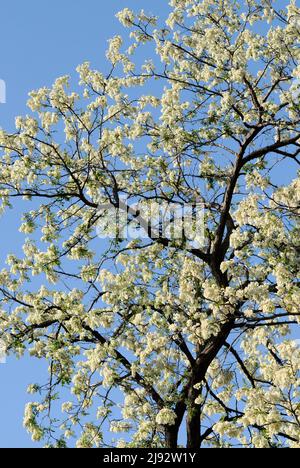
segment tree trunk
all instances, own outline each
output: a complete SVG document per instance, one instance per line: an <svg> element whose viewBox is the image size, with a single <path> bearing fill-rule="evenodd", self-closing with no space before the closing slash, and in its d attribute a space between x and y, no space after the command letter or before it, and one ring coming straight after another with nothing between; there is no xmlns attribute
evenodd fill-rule
<svg viewBox="0 0 300 468"><path fill-rule="evenodd" d="M165 430L165 436L166 444L166 448L177 448L178 444L178 435L179 427L173 426L167 426Z"/></svg>
<svg viewBox="0 0 300 468"><path fill-rule="evenodd" d="M206 373L211 363L216 356L226 340L232 328L234 321L234 317L231 317L228 322L222 326L217 336L212 337L207 343L203 350L199 353L193 369L191 378L186 389L187 407L187 417L186 421L187 433L187 448L194 449L199 449L201 445L201 405L195 404L196 398L201 395L201 390L194 387L205 380Z"/></svg>
<svg viewBox="0 0 300 468"><path fill-rule="evenodd" d="M195 401L201 394L201 390L194 387L195 383L196 382L192 382L188 392L187 416L186 419L187 444L187 448L192 449L199 449L201 442L201 405L195 403Z"/></svg>
<svg viewBox="0 0 300 468"><path fill-rule="evenodd" d="M185 400L180 400L182 401L177 402L175 409L176 416L176 420L174 425L165 427L165 439L166 447L169 448L177 448L178 446L178 435L181 424L186 410L186 405Z"/></svg>
<svg viewBox="0 0 300 468"><path fill-rule="evenodd" d="M201 440L200 423L201 409L200 405L194 404L188 411L186 423L187 431L187 448L192 449L200 449Z"/></svg>

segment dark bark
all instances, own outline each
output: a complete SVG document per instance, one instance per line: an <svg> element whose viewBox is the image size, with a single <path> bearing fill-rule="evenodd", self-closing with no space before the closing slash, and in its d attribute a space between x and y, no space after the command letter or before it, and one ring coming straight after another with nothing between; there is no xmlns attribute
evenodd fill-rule
<svg viewBox="0 0 300 468"><path fill-rule="evenodd" d="M175 409L176 417L175 425L170 426L166 426L165 431L165 437L166 447L169 448L177 448L178 444L178 435L181 424L186 410L186 405L185 400L180 400L176 405Z"/></svg>
<svg viewBox="0 0 300 468"><path fill-rule="evenodd" d="M194 365L191 378L184 390L183 398L187 403L188 414L187 415L187 448L198 449L201 445L201 407L195 404L195 400L199 395L199 391L194 388L195 385L204 381L208 369L211 363L215 358L225 343L231 331L235 321L234 317L231 317L221 328L219 334L210 339L204 348L199 354Z"/></svg>
<svg viewBox="0 0 300 468"><path fill-rule="evenodd" d="M167 448L177 448L178 442L178 437L179 425L178 427L174 426L167 426L165 432L166 449Z"/></svg>
<svg viewBox="0 0 300 468"><path fill-rule="evenodd" d="M201 419L201 406L194 403L190 403L190 407L188 409L186 424L187 436L187 448L192 449L199 449L201 444L201 423L200 425ZM199 393L192 392L194 396L191 396L191 401L195 401Z"/></svg>

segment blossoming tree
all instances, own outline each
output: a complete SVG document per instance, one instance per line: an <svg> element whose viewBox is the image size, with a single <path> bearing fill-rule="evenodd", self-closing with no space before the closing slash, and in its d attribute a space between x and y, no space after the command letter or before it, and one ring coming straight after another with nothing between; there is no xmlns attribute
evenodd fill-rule
<svg viewBox="0 0 300 468"><path fill-rule="evenodd" d="M0 274L0 335L9 352L21 355L26 352L49 363L49 382L31 385L29 391L38 395L26 408L24 424L35 440L44 439L47 445L63 447L74 437L78 447L108 446L129 447L300 447L300 352L295 338L300 318L299 256L300 150L299 60L300 12L293 1L282 10L276 9L276 2L249 0L240 3L230 0L171 0L171 13L163 26L158 18L124 9L117 17L131 32L128 46L118 35L110 41L107 57L111 67L107 75L92 69L87 62L78 67L81 92L70 92L69 77L60 77L53 86L30 93L30 116L16 118L16 133L0 132L1 161L0 190L3 211L21 198L27 207L20 231L26 234L22 256L10 254ZM117 207L125 197L128 203L146 201L203 205L204 210L205 240L202 246L161 235L128 241L120 236L99 240L96 229L103 216L98 203ZM57 405L62 405L60 417Z"/></svg>

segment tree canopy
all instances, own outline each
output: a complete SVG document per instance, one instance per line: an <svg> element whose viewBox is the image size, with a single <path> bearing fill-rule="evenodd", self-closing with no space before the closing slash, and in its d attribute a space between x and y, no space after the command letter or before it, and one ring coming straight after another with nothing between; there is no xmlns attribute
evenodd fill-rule
<svg viewBox="0 0 300 468"><path fill-rule="evenodd" d="M3 215L21 199L24 212L21 228L24 235L23 255L10 254L0 274L0 336L9 352L22 356L25 352L49 362L49 381L31 385L28 391L36 395L25 411L24 424L34 440L44 440L46 445L64 447L76 440L76 447L116 446L121 447L244 447L249 448L300 447L300 350L294 338L300 324L300 228L299 219L300 197L300 90L300 11L293 1L282 10L276 9L276 2L249 0L239 3L232 0L170 0L171 11L167 20L125 9L116 16L130 32L129 38L112 37L107 53L109 70L102 73L85 63L78 67L79 86L72 89L68 75L58 78L52 87L30 92L30 115L16 118L16 132L0 131L0 193ZM119 210L122 202L126 207L152 201L158 204L201 205L204 211L204 243L194 243L183 237L176 240L160 232L126 240L121 234L99 239L99 229L103 228L104 210L99 207L109 204ZM129 209L132 219L137 212Z"/></svg>

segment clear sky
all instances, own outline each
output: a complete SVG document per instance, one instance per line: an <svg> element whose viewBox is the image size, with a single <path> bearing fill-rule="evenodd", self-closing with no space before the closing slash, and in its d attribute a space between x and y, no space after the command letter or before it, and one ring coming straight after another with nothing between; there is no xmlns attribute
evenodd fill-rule
<svg viewBox="0 0 300 468"><path fill-rule="evenodd" d="M113 0L109 2L98 0L25 0L1 0L0 9L1 24L0 31L0 79L5 81L7 90L6 104L0 104L0 128L13 128L15 116L26 113L27 94L30 90L49 85L60 75L73 74L77 65L87 60L96 68L103 69L104 55L108 40L112 35L122 33L124 30L115 17L115 13L126 7L137 9L143 8L156 14L162 12L167 5L167 1L155 0ZM22 426L24 404L32 399L26 393L27 385L33 382L45 381L46 365L32 358L17 360L9 358L6 364L0 364L0 447L27 447L36 446ZM0 237L1 241L0 256L1 267L8 252L19 251L23 236L16 230L19 223L20 212L14 210L4 219L0 220Z"/></svg>
<svg viewBox="0 0 300 468"><path fill-rule="evenodd" d="M103 69L104 55L108 38L123 31L114 14L125 7L149 10L156 14L162 13L167 7L167 0L113 0L109 2L102 0L25 0L1 0L0 11L1 22L0 33L0 79L5 81L7 89L6 104L0 104L0 127L12 129L15 116L26 113L27 94L30 90L49 85L60 75L73 74L77 65L87 60L96 68ZM18 361L10 357L6 364L0 364L0 447L29 447L38 445L32 443L22 426L23 413L25 402L32 399L26 393L27 384L45 380L46 365L36 360L26 358ZM5 220L0 220L0 268L8 252L19 251L23 237L17 230L20 214L19 210L13 210Z"/></svg>

